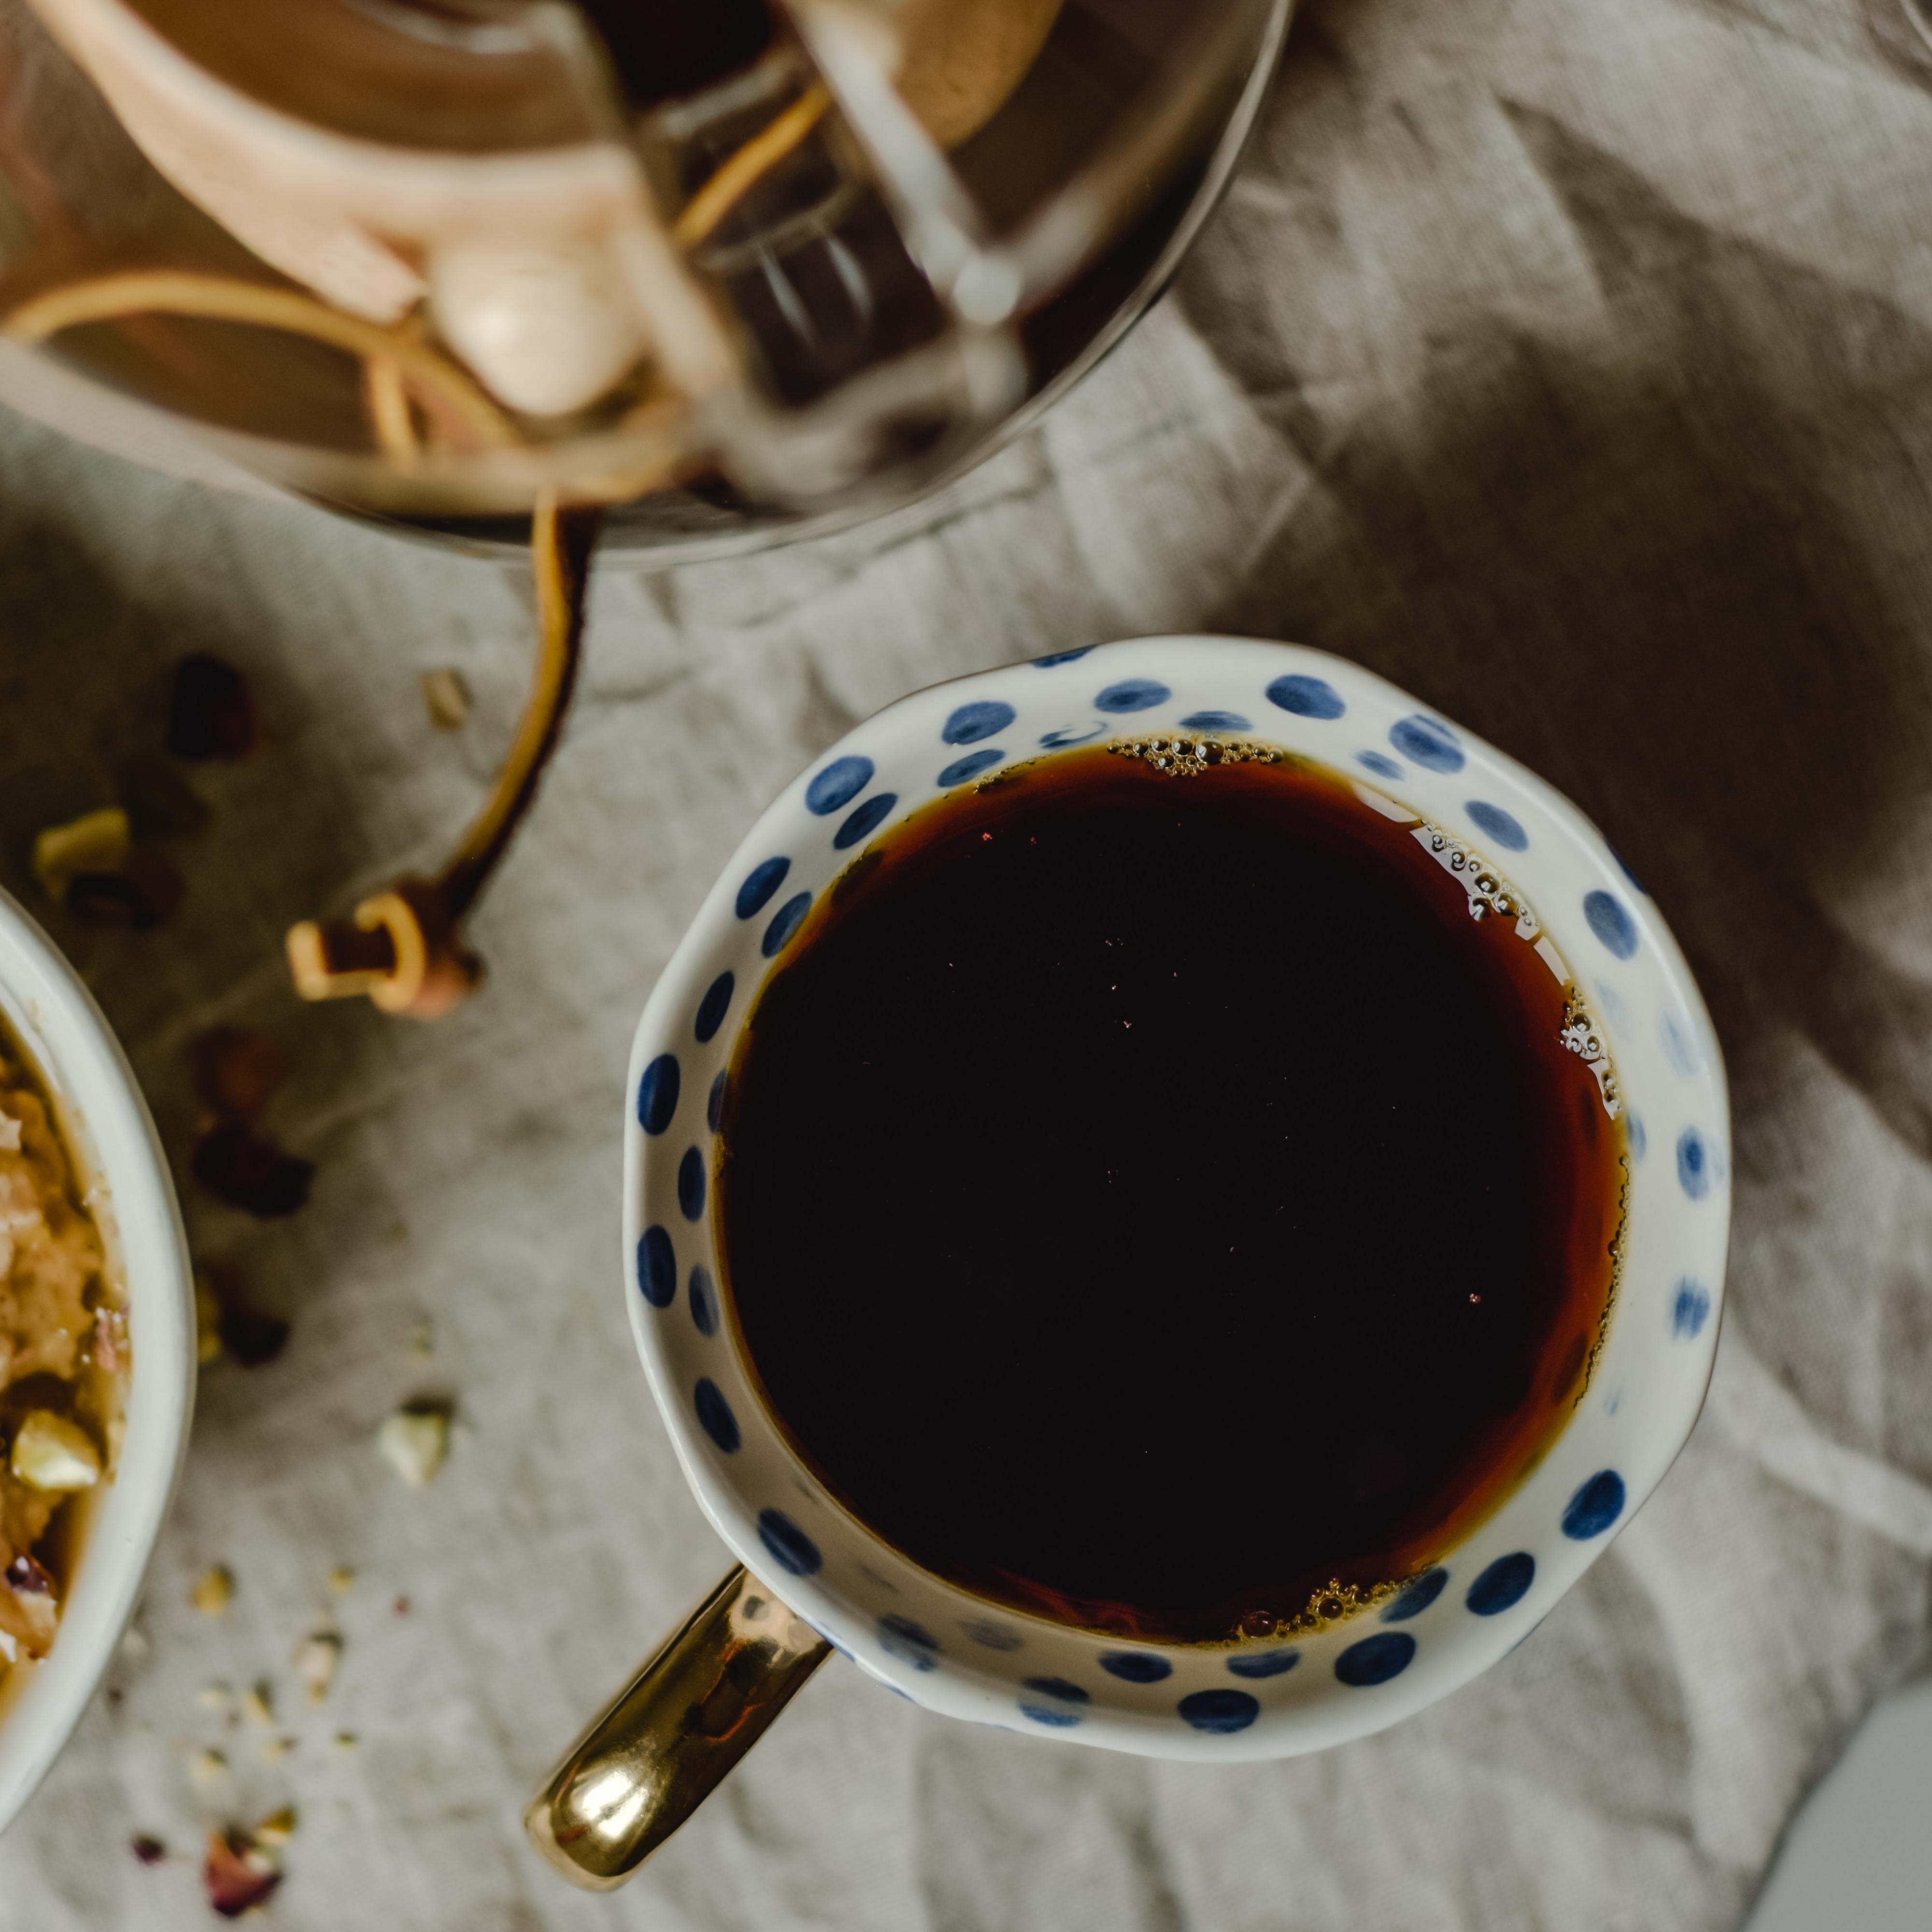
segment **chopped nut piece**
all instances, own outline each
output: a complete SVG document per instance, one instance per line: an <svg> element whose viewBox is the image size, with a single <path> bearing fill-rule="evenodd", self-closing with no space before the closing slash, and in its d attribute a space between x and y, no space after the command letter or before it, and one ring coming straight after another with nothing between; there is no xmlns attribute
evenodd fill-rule
<svg viewBox="0 0 1932 1932"><path fill-rule="evenodd" d="M19 1119L0 1112L0 1151L17 1152L20 1150L22 1122Z"/></svg>
<svg viewBox="0 0 1932 1932"><path fill-rule="evenodd" d="M338 1564L332 1568L328 1576L328 1588L337 1594L346 1594L352 1588L356 1580L356 1571L347 1564Z"/></svg>
<svg viewBox="0 0 1932 1932"><path fill-rule="evenodd" d="M65 824L44 829L36 838L32 857L32 870L50 896L58 903L64 903L74 879L80 874L116 874L125 866L132 845L128 814L117 806L92 812Z"/></svg>
<svg viewBox="0 0 1932 1932"><path fill-rule="evenodd" d="M276 1762L286 1757L296 1748L298 1741L296 1737L284 1735L268 1738L262 1743L260 1754L265 1762Z"/></svg>
<svg viewBox="0 0 1932 1932"><path fill-rule="evenodd" d="M136 1860L143 1865L152 1865L162 1861L166 1856L166 1844L158 1838L146 1834L137 1834L130 1838L130 1848Z"/></svg>
<svg viewBox="0 0 1932 1932"><path fill-rule="evenodd" d="M44 1492L70 1492L92 1487L98 1481L102 1468L99 1452L86 1431L70 1419L44 1409L30 1412L20 1423L12 1444L10 1465L14 1478Z"/></svg>
<svg viewBox="0 0 1932 1932"><path fill-rule="evenodd" d="M203 1748L190 1756L188 1767L190 1779L197 1786L205 1788L218 1782L226 1775L228 1766L225 1754L215 1748Z"/></svg>
<svg viewBox="0 0 1932 1932"><path fill-rule="evenodd" d="M297 1827L298 1814L292 1804L285 1805L259 1822L250 1835L256 1844L277 1848L286 1844L293 1835Z"/></svg>
<svg viewBox="0 0 1932 1932"><path fill-rule="evenodd" d="M257 724L252 695L247 681L238 670L212 653L196 652L182 658L176 666L171 688L165 744L169 753L191 762L243 758L254 747Z"/></svg>
<svg viewBox="0 0 1932 1932"><path fill-rule="evenodd" d="M210 1682L199 1694L199 1702L204 1709L216 1712L225 1712L232 1702L233 1694L231 1688L226 1682Z"/></svg>
<svg viewBox="0 0 1932 1932"><path fill-rule="evenodd" d="M204 1033L194 1041L193 1052L196 1090L204 1104L219 1115L250 1124L259 1118L286 1076L290 1061L286 1049L272 1036L240 1028L224 1025Z"/></svg>
<svg viewBox="0 0 1932 1932"><path fill-rule="evenodd" d="M280 1874L266 1852L259 1851L242 1833L214 1832L209 1834L203 1868L203 1881L212 1907L220 1916L232 1918L266 1902L280 1882Z"/></svg>
<svg viewBox="0 0 1932 1932"><path fill-rule="evenodd" d="M460 729L466 722L471 712L471 699L467 685L460 672L454 668L442 668L424 673L422 678L422 697L431 724L439 730L452 731Z"/></svg>
<svg viewBox="0 0 1932 1932"><path fill-rule="evenodd" d="M406 1482L417 1486L428 1483L441 1467L447 1454L450 1418L446 1408L433 1402L419 1402L404 1406L385 1420L378 1432L377 1444L381 1454Z"/></svg>
<svg viewBox="0 0 1932 1932"><path fill-rule="evenodd" d="M298 1647L292 1660L295 1669L303 1682L308 1701L318 1704L327 1696L344 1646L340 1634L332 1631L319 1631L310 1634Z"/></svg>
<svg viewBox="0 0 1932 1932"><path fill-rule="evenodd" d="M232 1301L224 1304L220 1318L220 1340L229 1357L243 1369L262 1366L278 1358L286 1345L291 1330L288 1322L262 1310Z"/></svg>
<svg viewBox="0 0 1932 1932"><path fill-rule="evenodd" d="M291 1329L286 1320L252 1306L247 1299L236 1270L224 1264L211 1261L196 1281L200 1358L205 1365L226 1356L244 1368L253 1368L276 1359L286 1344Z"/></svg>
<svg viewBox="0 0 1932 1932"><path fill-rule="evenodd" d="M218 1198L262 1219L280 1218L294 1214L306 1203L314 1172L314 1163L289 1154L240 1121L217 1120L204 1131L191 1156L190 1168L196 1180Z"/></svg>
<svg viewBox="0 0 1932 1932"><path fill-rule="evenodd" d="M197 1325L197 1358L200 1365L206 1366L219 1360L223 1352L220 1328L222 1306L206 1279L198 1272L194 1282Z"/></svg>
<svg viewBox="0 0 1932 1932"><path fill-rule="evenodd" d="M244 1694L242 1703L242 1714L251 1723L265 1726L273 1724L272 1688L264 1681L253 1686Z"/></svg>
<svg viewBox="0 0 1932 1932"><path fill-rule="evenodd" d="M205 830L210 817L209 808L176 770L157 754L143 752L122 761L116 770L116 793L128 812L133 832L137 838L193 836Z"/></svg>
<svg viewBox="0 0 1932 1932"><path fill-rule="evenodd" d="M195 1584L190 1598L194 1607L208 1616L220 1616L225 1611L235 1592L232 1573L224 1565L218 1564L211 1567Z"/></svg>
<svg viewBox="0 0 1932 1932"><path fill-rule="evenodd" d="M122 1638L122 1651L124 1656L132 1661L146 1658L151 1652L152 1644L146 1633L137 1625L130 1624Z"/></svg>

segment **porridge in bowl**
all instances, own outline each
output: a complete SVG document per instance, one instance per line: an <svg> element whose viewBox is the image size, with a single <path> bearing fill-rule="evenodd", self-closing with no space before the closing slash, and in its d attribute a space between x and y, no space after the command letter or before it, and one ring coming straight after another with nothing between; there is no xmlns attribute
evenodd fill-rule
<svg viewBox="0 0 1932 1932"><path fill-rule="evenodd" d="M126 1316L91 1202L45 1088L16 1040L0 1027L0 1703L51 1648L86 1527L88 1497L111 1476L122 1426L122 1394L128 1362Z"/></svg>

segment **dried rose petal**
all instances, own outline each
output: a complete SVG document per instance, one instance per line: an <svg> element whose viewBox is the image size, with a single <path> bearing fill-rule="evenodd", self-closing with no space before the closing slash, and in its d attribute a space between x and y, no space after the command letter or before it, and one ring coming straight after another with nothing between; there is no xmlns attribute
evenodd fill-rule
<svg viewBox="0 0 1932 1932"><path fill-rule="evenodd" d="M290 1325L283 1318L256 1307L248 1300L238 1270L225 1261L208 1260L197 1272L195 1282L201 1361L208 1364L226 1357L243 1367L255 1367L277 1358L287 1341Z"/></svg>
<svg viewBox="0 0 1932 1932"><path fill-rule="evenodd" d="M224 1350L237 1364L246 1369L264 1365L278 1358L287 1342L291 1325L282 1318L251 1307L231 1302L224 1305L219 1319L219 1334Z"/></svg>
<svg viewBox="0 0 1932 1932"><path fill-rule="evenodd" d="M92 925L150 931L162 924L178 908L184 892L181 879L166 860L153 849L136 847L129 850L120 868L112 870L82 870L74 874L66 888L65 904L76 916Z"/></svg>
<svg viewBox="0 0 1932 1932"><path fill-rule="evenodd" d="M243 758L254 746L257 734L254 704L247 680L235 668L211 653L196 652L182 658L175 668L170 698L165 748L174 756L194 762Z"/></svg>
<svg viewBox="0 0 1932 1932"><path fill-rule="evenodd" d="M193 1046L196 1088L205 1105L214 1113L247 1124L257 1120L286 1076L289 1059L285 1047L269 1036L240 1028L224 1026L199 1035Z"/></svg>
<svg viewBox="0 0 1932 1932"><path fill-rule="evenodd" d="M56 1586L50 1574L33 1556L24 1553L16 1557L4 1572L4 1580L8 1587L20 1596L52 1595Z"/></svg>
<svg viewBox="0 0 1932 1932"><path fill-rule="evenodd" d="M138 1862L145 1865L153 1865L166 1857L166 1846L162 1840L148 1834L135 1834L130 1840L130 1850Z"/></svg>
<svg viewBox="0 0 1932 1932"><path fill-rule="evenodd" d="M295 1213L306 1202L314 1172L314 1163L289 1154L239 1121L217 1121L204 1132L190 1163L195 1178L218 1198L262 1219L280 1218Z"/></svg>
<svg viewBox="0 0 1932 1932"><path fill-rule="evenodd" d="M177 770L157 754L142 753L123 761L116 770L116 790L136 837L148 838L192 836L205 830L210 817L209 808Z"/></svg>
<svg viewBox="0 0 1932 1932"><path fill-rule="evenodd" d="M279 1886L281 1874L259 1858L250 1856L255 1848L242 1833L214 1832L209 1834L202 1874L210 1904L218 1916L236 1918L254 1906L264 1904Z"/></svg>
<svg viewBox="0 0 1932 1932"><path fill-rule="evenodd" d="M96 1314L93 1347L94 1358L98 1366L108 1375L116 1374L128 1366L129 1352L126 1316L122 1310L110 1307L100 1310Z"/></svg>

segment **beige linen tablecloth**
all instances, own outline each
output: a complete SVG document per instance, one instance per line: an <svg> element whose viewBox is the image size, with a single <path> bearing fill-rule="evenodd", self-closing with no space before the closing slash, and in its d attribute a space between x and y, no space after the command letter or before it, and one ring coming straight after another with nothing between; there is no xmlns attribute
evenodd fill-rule
<svg viewBox="0 0 1932 1932"><path fill-rule="evenodd" d="M195 1244L293 1318L280 1361L211 1372L133 1651L0 1853L4 1932L164 1932L208 1923L194 1858L210 1823L299 1807L274 1921L289 1931L1309 1932L1720 1928L1738 1919L1789 1813L1878 1692L1921 1656L1932 1544L1932 67L1890 0L1325 0L1302 21L1247 169L1172 296L1084 390L946 498L892 524L755 562L597 580L584 692L543 801L477 922L488 991L437 1027L296 1005L279 964L283 927L438 852L476 803L522 694L526 592L508 569L393 542L299 507L209 494L0 422L0 880L43 910L122 1030L178 1162L193 1132L188 1042L217 1022L272 1031L295 1056L271 1124L320 1170L311 1206L285 1223L252 1223L183 1183ZM1735 1084L1737 1239L1717 1380L1696 1436L1658 1494L1530 1642L1480 1682L1388 1734L1312 1760L1225 1769L1145 1762L930 1718L834 1661L700 1818L620 1896L569 1893L524 1850L517 1821L525 1789L591 1708L722 1568L635 1369L620 1297L617 1164L624 1058L636 1012L700 896L763 802L845 725L917 684L1118 633L1198 626L1296 638L1358 657L1542 771L1602 823L1675 923L1711 1001ZM214 823L179 854L188 897L160 933L89 931L44 907L22 861L34 830L104 802L117 758L154 738L167 662L202 646L248 669L273 731L258 758L201 778ZM373 1432L400 1399L453 1396L460 1422L447 1470L411 1492L377 1461ZM480 700L463 733L430 731L417 678L458 665ZM288 1658L325 1624L346 1646L327 1702L303 1704ZM273 1733L202 1706L204 1685L274 1684ZM224 1561L238 1588L219 1622L188 1606L194 1577ZM190 1780L202 1746L226 1753L225 1780ZM146 1869L126 1849L140 1831L176 1855Z"/></svg>

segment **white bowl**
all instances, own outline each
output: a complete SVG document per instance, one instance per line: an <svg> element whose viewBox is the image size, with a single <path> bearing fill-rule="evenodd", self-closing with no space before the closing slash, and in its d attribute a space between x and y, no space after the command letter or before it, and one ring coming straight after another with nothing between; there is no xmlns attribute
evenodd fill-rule
<svg viewBox="0 0 1932 1932"><path fill-rule="evenodd" d="M192 1409L196 1360L191 1270L176 1198L155 1129L127 1059L88 991L39 928L10 897L0 892L0 1011L33 1058L52 1095L84 1186L92 1186L97 1220L126 1296L132 1352L124 1441L113 1479L99 1495L54 1647L28 1684L0 1711L0 1830L4 1830L34 1790L80 1720L113 1654L133 1609L178 1475Z"/></svg>

